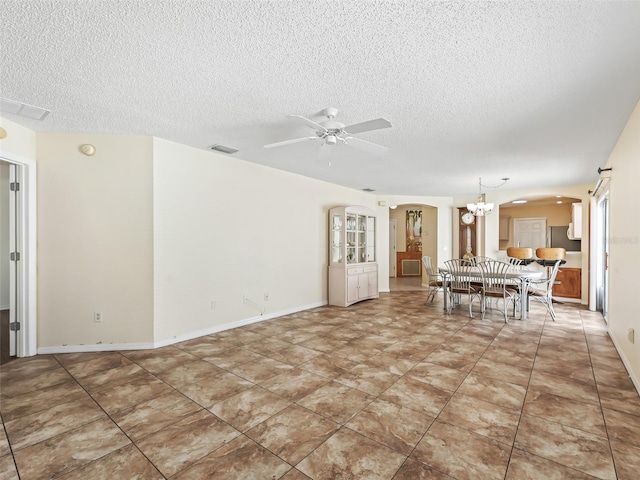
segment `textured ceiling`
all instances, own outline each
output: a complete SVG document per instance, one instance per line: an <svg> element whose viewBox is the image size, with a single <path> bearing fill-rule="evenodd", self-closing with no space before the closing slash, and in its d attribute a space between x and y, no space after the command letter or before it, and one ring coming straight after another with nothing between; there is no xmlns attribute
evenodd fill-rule
<svg viewBox="0 0 640 480"><path fill-rule="evenodd" d="M503 189L595 183L597 166L603 166L640 95L640 2L560 2L300 1L3 0L0 10L0 96L49 109L53 112L41 122L5 114L7 118L39 131L151 135L202 148L218 143L240 149L233 157L356 188L372 188L379 194L457 195L478 193L478 176L490 186L509 176L511 180ZM394 127L355 135L361 139L391 148L383 157L373 157L349 145L322 146L320 140L265 150L262 145L314 134L311 129L284 118L295 113L320 122L319 112L326 107L339 108L338 120L347 125L381 117L390 120ZM329 160L320 152L331 147Z"/></svg>

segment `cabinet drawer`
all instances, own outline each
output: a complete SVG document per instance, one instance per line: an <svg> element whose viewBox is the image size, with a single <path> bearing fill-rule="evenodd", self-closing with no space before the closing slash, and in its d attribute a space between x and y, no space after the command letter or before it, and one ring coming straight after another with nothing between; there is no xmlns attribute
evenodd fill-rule
<svg viewBox="0 0 640 480"><path fill-rule="evenodd" d="M377 271L377 266L375 265L371 266L365 266L364 269L364 273L374 272Z"/></svg>
<svg viewBox="0 0 640 480"><path fill-rule="evenodd" d="M363 273L364 269L363 267L354 267L356 268L351 268L347 269L347 275L358 275Z"/></svg>

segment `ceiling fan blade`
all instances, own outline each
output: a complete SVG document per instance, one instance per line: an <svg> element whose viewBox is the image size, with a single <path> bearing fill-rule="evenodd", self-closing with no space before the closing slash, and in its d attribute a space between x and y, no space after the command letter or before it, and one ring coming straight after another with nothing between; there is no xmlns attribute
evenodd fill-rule
<svg viewBox="0 0 640 480"><path fill-rule="evenodd" d="M306 137L294 139L265 145L264 146L263 148L272 148L302 142L317 139L321 137L314 136L312 137Z"/></svg>
<svg viewBox="0 0 640 480"><path fill-rule="evenodd" d="M343 130L349 134L361 133L362 132L391 127L391 123L387 120L383 118L372 120L348 126L344 127Z"/></svg>
<svg viewBox="0 0 640 480"><path fill-rule="evenodd" d="M345 143L352 146L368 152L375 155L382 155L388 152L389 148L370 142L354 137L345 137Z"/></svg>
<svg viewBox="0 0 640 480"><path fill-rule="evenodd" d="M323 126L311 120L299 115L289 115L286 117L288 117L304 124L312 128L317 131L326 132L327 132L327 129Z"/></svg>

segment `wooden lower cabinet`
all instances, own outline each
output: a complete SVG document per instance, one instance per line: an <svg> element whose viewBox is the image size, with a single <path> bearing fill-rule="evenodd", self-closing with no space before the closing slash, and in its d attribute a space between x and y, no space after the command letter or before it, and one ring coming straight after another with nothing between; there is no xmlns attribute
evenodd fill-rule
<svg viewBox="0 0 640 480"><path fill-rule="evenodd" d="M581 298L581 268L566 268L560 267L556 277L553 289L553 295L558 297L571 298Z"/></svg>

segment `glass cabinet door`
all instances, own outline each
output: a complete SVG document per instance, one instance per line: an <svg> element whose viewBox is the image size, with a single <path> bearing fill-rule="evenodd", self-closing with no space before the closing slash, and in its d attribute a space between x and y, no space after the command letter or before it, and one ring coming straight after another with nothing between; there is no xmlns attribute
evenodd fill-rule
<svg viewBox="0 0 640 480"><path fill-rule="evenodd" d="M367 228L366 251L366 262L375 262L375 217L367 217Z"/></svg>
<svg viewBox="0 0 640 480"><path fill-rule="evenodd" d="M331 246L331 263L342 263L343 260L342 255L343 220L341 215L335 213L332 217Z"/></svg>
<svg viewBox="0 0 640 480"><path fill-rule="evenodd" d="M347 263L358 263L357 240L357 220L358 216L354 214L347 214L346 219L346 239L347 243L346 247Z"/></svg>
<svg viewBox="0 0 640 480"><path fill-rule="evenodd" d="M358 239L357 243L358 251L358 262L366 262L366 221L367 217L363 215L358 215L358 233L357 231Z"/></svg>

